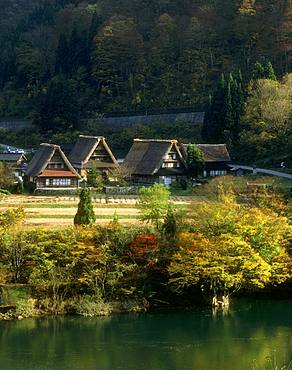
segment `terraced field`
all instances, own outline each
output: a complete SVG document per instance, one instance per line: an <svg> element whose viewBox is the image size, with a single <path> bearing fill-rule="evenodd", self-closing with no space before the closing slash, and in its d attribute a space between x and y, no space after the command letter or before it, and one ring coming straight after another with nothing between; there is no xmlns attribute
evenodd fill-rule
<svg viewBox="0 0 292 370"><path fill-rule="evenodd" d="M57 226L64 225L72 225L75 213L76 214L79 197L38 196L8 196L0 199L0 212L11 207L23 207L26 214L25 225ZM93 198L93 203L95 212L97 219L97 223L106 223L112 220L115 214L118 215L120 222L125 223L139 223L139 211L137 208L137 196L117 197L104 197ZM192 197L174 197L172 199L177 206L183 206L188 204L195 199Z"/></svg>

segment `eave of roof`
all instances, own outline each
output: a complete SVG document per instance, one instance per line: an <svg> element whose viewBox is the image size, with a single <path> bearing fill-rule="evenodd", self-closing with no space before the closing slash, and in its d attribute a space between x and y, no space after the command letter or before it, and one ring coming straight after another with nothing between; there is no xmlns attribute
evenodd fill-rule
<svg viewBox="0 0 292 370"><path fill-rule="evenodd" d="M56 170L45 170L45 171L41 173L38 177L62 177L60 178L69 177L75 177L73 178L80 177L74 174L70 171Z"/></svg>

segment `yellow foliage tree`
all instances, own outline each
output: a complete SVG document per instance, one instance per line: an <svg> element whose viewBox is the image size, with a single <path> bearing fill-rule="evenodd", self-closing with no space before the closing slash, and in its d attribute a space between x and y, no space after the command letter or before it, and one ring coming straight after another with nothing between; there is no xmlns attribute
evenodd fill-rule
<svg viewBox="0 0 292 370"><path fill-rule="evenodd" d="M209 289L215 297L218 293L226 298L234 291L244 288L263 288L269 284L280 284L292 277L292 261L288 254L288 242L287 235L291 235L292 227L286 217L280 216L270 209L250 207L237 203L234 195L221 189L218 200L215 202L196 205L195 210L191 215L193 223L193 232L181 234L178 239L180 249L172 258L168 270L170 277L169 283L179 292L190 286L199 285Z"/></svg>

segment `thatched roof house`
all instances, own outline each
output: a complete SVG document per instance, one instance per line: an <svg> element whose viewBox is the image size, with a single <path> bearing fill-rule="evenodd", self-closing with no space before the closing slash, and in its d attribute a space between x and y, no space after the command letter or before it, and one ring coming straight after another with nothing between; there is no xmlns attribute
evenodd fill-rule
<svg viewBox="0 0 292 370"><path fill-rule="evenodd" d="M184 159L180 151L177 140L156 140L152 139L148 140L138 139L134 139L133 144L123 163L123 167L126 169L133 179L143 183L162 182L166 184L170 184L178 178L176 177L183 175L186 167Z"/></svg>
<svg viewBox="0 0 292 370"><path fill-rule="evenodd" d="M80 135L78 141L77 141L68 157L70 161L74 167L82 176L86 175L86 170L93 167L101 171L106 172L111 169L117 167L118 165L117 161L109 147L106 142L105 137L90 136Z"/></svg>
<svg viewBox="0 0 292 370"><path fill-rule="evenodd" d="M25 166L25 162L27 159L23 153L0 153L0 162L3 162L4 164L9 166L14 172L16 176L22 176L24 172Z"/></svg>
<svg viewBox="0 0 292 370"><path fill-rule="evenodd" d="M26 160L26 158L24 154L22 153L0 153L0 162L3 162L11 164L15 166L17 166L21 164L22 162Z"/></svg>
<svg viewBox="0 0 292 370"><path fill-rule="evenodd" d="M61 189L78 188L81 177L71 164L59 146L57 145L42 143L32 159L28 165L26 173L30 180L30 181L34 183L37 189Z"/></svg>
<svg viewBox="0 0 292 370"><path fill-rule="evenodd" d="M229 168L228 164L230 164L231 160L226 144L195 144L202 152L204 156L205 161L205 165L204 176L206 177L211 176L215 176L226 175ZM185 159L187 158L187 148L189 144L181 144L181 151Z"/></svg>

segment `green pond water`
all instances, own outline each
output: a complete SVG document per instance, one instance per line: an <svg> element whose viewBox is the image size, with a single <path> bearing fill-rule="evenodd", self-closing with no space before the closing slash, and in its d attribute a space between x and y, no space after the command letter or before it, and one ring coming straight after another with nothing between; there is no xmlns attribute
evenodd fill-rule
<svg viewBox="0 0 292 370"><path fill-rule="evenodd" d="M292 300L240 300L233 303L229 314L224 316L221 311L214 316L210 309L198 309L186 312L172 312L116 315L105 318L91 318L71 317L36 319L0 323L0 370L6 370L41 370L76 370L182 370L192 369L199 370L226 370L273 369L268 358L270 357L279 368L292 362Z"/></svg>

